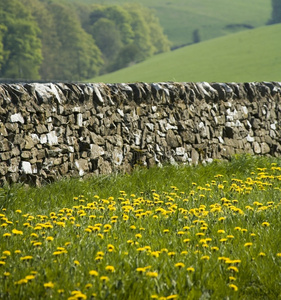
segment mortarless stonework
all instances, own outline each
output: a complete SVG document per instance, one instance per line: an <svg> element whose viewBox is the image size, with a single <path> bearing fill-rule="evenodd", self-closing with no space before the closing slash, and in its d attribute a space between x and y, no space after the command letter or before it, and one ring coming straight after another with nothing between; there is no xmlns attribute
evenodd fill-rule
<svg viewBox="0 0 281 300"><path fill-rule="evenodd" d="M187 163L210 162L214 159L225 159L235 154L248 153L255 155L264 155L281 156L281 150L281 82L243 83L186 83L169 82L165 83L103 84L66 84L62 83L52 84L0 84L0 184L19 182L34 183L38 185L45 182L50 182L65 176L83 176L93 174L108 174L114 172L130 172L136 164L150 167L164 163Z"/></svg>

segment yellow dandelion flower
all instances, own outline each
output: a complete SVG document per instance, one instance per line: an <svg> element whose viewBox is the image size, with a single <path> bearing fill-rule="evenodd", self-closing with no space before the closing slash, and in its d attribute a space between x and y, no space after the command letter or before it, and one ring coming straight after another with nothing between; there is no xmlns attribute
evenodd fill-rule
<svg viewBox="0 0 281 300"><path fill-rule="evenodd" d="M254 244L250 242L247 243L246 244L245 242L244 247L248 247L248 248L252 246Z"/></svg>
<svg viewBox="0 0 281 300"><path fill-rule="evenodd" d="M277 253L277 257L281 257L281 253Z"/></svg>
<svg viewBox="0 0 281 300"><path fill-rule="evenodd" d="M218 247L214 246L210 248L212 249L210 250L214 251L218 251L220 249Z"/></svg>
<svg viewBox="0 0 281 300"><path fill-rule="evenodd" d="M106 276L101 276L100 279L102 282L108 282L109 280L110 279Z"/></svg>
<svg viewBox="0 0 281 300"><path fill-rule="evenodd" d="M142 274L146 272L146 268L145 268L140 267L136 269L137 272L142 273Z"/></svg>
<svg viewBox="0 0 281 300"><path fill-rule="evenodd" d="M202 256L201 259L202 260L209 260L211 258L209 256L205 255L206 256Z"/></svg>
<svg viewBox="0 0 281 300"><path fill-rule="evenodd" d="M262 225L263 227L267 227L271 225L270 224L269 222L263 222Z"/></svg>
<svg viewBox="0 0 281 300"><path fill-rule="evenodd" d="M240 272L239 271L237 267L233 266L229 266L227 269L227 270L232 271L236 273Z"/></svg>
<svg viewBox="0 0 281 300"><path fill-rule="evenodd" d="M181 262L177 263L174 265L175 267L180 269L185 267L185 264Z"/></svg>
<svg viewBox="0 0 281 300"><path fill-rule="evenodd" d="M23 235L23 231L17 230L18 229L13 229L12 232L13 234L18 235Z"/></svg>
<svg viewBox="0 0 281 300"><path fill-rule="evenodd" d="M9 272L5 272L2 274L6 277L10 276L11 274Z"/></svg>
<svg viewBox="0 0 281 300"><path fill-rule="evenodd" d="M28 280L26 279L22 279L20 280L16 282L15 281L15 285L19 285L28 283Z"/></svg>
<svg viewBox="0 0 281 300"><path fill-rule="evenodd" d="M177 254L174 252L168 252L168 256L173 257Z"/></svg>
<svg viewBox="0 0 281 300"><path fill-rule="evenodd" d="M229 286L232 290L236 292L237 290L238 292L238 287L237 286L233 284L229 284Z"/></svg>
<svg viewBox="0 0 281 300"><path fill-rule="evenodd" d="M89 273L89 275L94 276L98 277L96 276L98 276L98 272L95 270L90 270Z"/></svg>
<svg viewBox="0 0 281 300"><path fill-rule="evenodd" d="M225 232L225 230L221 229L220 229L216 232L220 234L226 233Z"/></svg>
<svg viewBox="0 0 281 300"><path fill-rule="evenodd" d="M114 245L110 244L108 244L107 247L108 251L111 252L115 251L115 249Z"/></svg>
<svg viewBox="0 0 281 300"><path fill-rule="evenodd" d="M137 238L142 238L142 235L139 233L134 236Z"/></svg>
<svg viewBox="0 0 281 300"><path fill-rule="evenodd" d="M186 270L191 273L192 273L196 270L192 267L188 267Z"/></svg>
<svg viewBox="0 0 281 300"><path fill-rule="evenodd" d="M166 299L168 300L177 299L178 297L179 296L175 294L173 295L167 296Z"/></svg>
<svg viewBox="0 0 281 300"><path fill-rule="evenodd" d="M4 262L6 261L0 261L0 266L3 265L7 264Z"/></svg>
<svg viewBox="0 0 281 300"><path fill-rule="evenodd" d="M25 261L26 260L27 261L33 259L33 257L31 256L23 256L25 257L20 257L20 260Z"/></svg>
<svg viewBox="0 0 281 300"><path fill-rule="evenodd" d="M47 239L45 240L49 241L53 241L55 239L51 236L49 236L45 238Z"/></svg>
<svg viewBox="0 0 281 300"><path fill-rule="evenodd" d="M232 276L229 276L229 279L231 282L236 281L236 278Z"/></svg>
<svg viewBox="0 0 281 300"><path fill-rule="evenodd" d="M158 273L156 272L147 272L146 275L147 276L151 278L157 278L158 277Z"/></svg>
<svg viewBox="0 0 281 300"><path fill-rule="evenodd" d="M36 277L33 275L28 275L24 278L29 281L30 281L34 279Z"/></svg>
<svg viewBox="0 0 281 300"><path fill-rule="evenodd" d="M47 288L52 288L50 289L54 288L54 283L50 282L46 283L44 283L44 287Z"/></svg>
<svg viewBox="0 0 281 300"><path fill-rule="evenodd" d="M78 260L74 260L74 264L77 266L81 264L80 263Z"/></svg>
<svg viewBox="0 0 281 300"><path fill-rule="evenodd" d="M257 255L260 257L265 257L267 255L263 252L261 252Z"/></svg>
<svg viewBox="0 0 281 300"><path fill-rule="evenodd" d="M105 269L107 271L112 273L116 271L115 270L114 266L108 265L110 266L106 266Z"/></svg>
<svg viewBox="0 0 281 300"><path fill-rule="evenodd" d="M4 254L2 255L10 256L11 254L11 252L7 250L6 250L2 252Z"/></svg>

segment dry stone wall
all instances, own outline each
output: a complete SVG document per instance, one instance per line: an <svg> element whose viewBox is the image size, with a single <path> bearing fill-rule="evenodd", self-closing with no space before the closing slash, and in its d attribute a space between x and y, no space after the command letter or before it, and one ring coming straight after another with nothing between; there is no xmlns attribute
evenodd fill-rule
<svg viewBox="0 0 281 300"><path fill-rule="evenodd" d="M281 82L243 83L186 83L166 82L168 83L101 84L66 84L62 83L52 84L4 84L0 86L0 184L23 182L39 184L53 181L64 176L83 176L94 174L108 174L112 172L130 172L136 165L151 166L166 163L187 163L210 162L214 159L228 158L235 154L248 153L255 155L264 155L281 156L281 133L280 129L281 111Z"/></svg>

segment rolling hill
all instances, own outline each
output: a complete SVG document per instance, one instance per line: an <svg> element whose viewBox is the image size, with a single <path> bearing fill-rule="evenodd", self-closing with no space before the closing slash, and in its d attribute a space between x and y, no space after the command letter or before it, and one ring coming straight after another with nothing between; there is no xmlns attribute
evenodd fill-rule
<svg viewBox="0 0 281 300"><path fill-rule="evenodd" d="M173 81L194 82L199 81L216 82L222 82L271 81L281 81L281 41L280 37L281 31L281 24L266 26L233 34L184 47L170 52L157 55L143 62L118 71L94 78L89 82L104 82L108 83L125 82L135 82L139 81L150 82Z"/></svg>
<svg viewBox="0 0 281 300"><path fill-rule="evenodd" d="M132 1L124 0L64 0L68 2L91 4L114 4L118 5L127 2L137 2L154 10L156 15L159 19L164 32L172 43L173 47L189 44L193 42L193 34L195 30L198 30L199 37L201 41L225 35L254 27L264 26L271 16L271 0L238 0L234 1L228 0L175 0L171 1L155 0Z"/></svg>

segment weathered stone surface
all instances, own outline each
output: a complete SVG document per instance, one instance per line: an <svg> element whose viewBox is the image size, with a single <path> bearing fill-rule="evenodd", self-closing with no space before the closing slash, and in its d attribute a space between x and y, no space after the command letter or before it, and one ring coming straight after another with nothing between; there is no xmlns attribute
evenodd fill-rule
<svg viewBox="0 0 281 300"><path fill-rule="evenodd" d="M229 158L236 153L281 156L281 138L280 129L281 83L276 82L250 83L170 83L104 84L100 83L90 84L38 84L0 85L0 183L26 181L30 179L37 184L43 181L50 182L62 176L85 176L89 174L108 174L112 172L129 172L137 165L147 166L160 165L165 161L175 164L179 162L198 164L209 162L214 159Z"/></svg>

